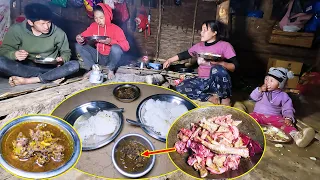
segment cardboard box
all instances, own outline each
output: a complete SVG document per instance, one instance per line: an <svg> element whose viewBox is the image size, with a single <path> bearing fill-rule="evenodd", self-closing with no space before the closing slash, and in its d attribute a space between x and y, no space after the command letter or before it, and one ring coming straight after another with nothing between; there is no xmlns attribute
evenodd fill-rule
<svg viewBox="0 0 320 180"><path fill-rule="evenodd" d="M300 75L303 64L303 63L293 61L289 61L272 58L269 58L267 69L267 73L271 67L281 67L286 68L292 71L295 75L299 76Z"/></svg>
<svg viewBox="0 0 320 180"><path fill-rule="evenodd" d="M313 33L297 32L287 32L280 30L277 29L273 30L269 40L269 43L274 44L285 45L294 46L298 47L311 48L313 43L314 38L314 34Z"/></svg>
<svg viewBox="0 0 320 180"><path fill-rule="evenodd" d="M285 87L287 89L296 89L299 82L299 76L296 76L292 79L288 79L287 83Z"/></svg>

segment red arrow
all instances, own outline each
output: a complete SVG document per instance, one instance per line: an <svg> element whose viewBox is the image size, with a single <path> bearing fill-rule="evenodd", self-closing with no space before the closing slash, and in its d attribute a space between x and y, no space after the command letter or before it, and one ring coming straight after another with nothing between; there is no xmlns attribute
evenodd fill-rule
<svg viewBox="0 0 320 180"><path fill-rule="evenodd" d="M176 149L174 148L167 148L169 149L164 149L153 151L151 151L147 150L142 153L141 156L150 157L150 155L160 154L165 153L176 151Z"/></svg>

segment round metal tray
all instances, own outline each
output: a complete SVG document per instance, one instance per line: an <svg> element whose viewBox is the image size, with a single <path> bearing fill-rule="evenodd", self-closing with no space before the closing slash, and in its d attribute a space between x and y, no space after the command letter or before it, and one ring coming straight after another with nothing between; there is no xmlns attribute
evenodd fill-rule
<svg viewBox="0 0 320 180"><path fill-rule="evenodd" d="M72 125L74 125L75 121L79 118L87 118L87 120L91 116L87 109L88 107L90 108L94 108L98 107L102 110L107 110L111 108L118 108L118 107L111 103L104 101L92 101L87 103L86 103L79 106L75 108L64 117L64 119ZM98 143L82 144L82 149L83 151L94 150L102 147L108 144L114 140L120 133L121 130L123 126L123 114L120 112L114 112L117 113L119 117L119 121L115 131L109 136L107 138L100 141Z"/></svg>
<svg viewBox="0 0 320 180"><path fill-rule="evenodd" d="M145 124L145 120L142 118L145 111L145 105L148 100L151 99L169 102L185 105L188 110L190 110L195 108L198 107L191 102L187 100L182 98L175 95L169 94L156 94L151 96L150 96L141 101L137 108L136 115L138 123L139 122L143 124ZM153 129L146 127L141 127L143 131L144 131L149 135L154 138L162 142L166 142L166 137L161 135L153 130Z"/></svg>

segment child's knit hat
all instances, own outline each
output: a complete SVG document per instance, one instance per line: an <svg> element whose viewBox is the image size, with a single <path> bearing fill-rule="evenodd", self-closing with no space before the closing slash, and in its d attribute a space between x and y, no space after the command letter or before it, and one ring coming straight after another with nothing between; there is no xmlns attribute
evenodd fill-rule
<svg viewBox="0 0 320 180"><path fill-rule="evenodd" d="M294 73L293 72L288 70L288 69L280 67L274 68L276 67L272 67L269 69L268 76L270 76L274 78L279 81L279 88L282 89L285 87L287 80L288 79L292 79L294 77Z"/></svg>

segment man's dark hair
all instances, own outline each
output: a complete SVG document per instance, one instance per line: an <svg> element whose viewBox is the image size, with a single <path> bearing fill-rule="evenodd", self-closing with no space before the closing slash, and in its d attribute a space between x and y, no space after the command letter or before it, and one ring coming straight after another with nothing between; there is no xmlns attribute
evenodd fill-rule
<svg viewBox="0 0 320 180"><path fill-rule="evenodd" d="M49 7L46 6L42 4L37 3L33 3L25 6L24 12L27 19L32 21L33 22L41 20L49 21L53 20L52 19L53 14Z"/></svg>

